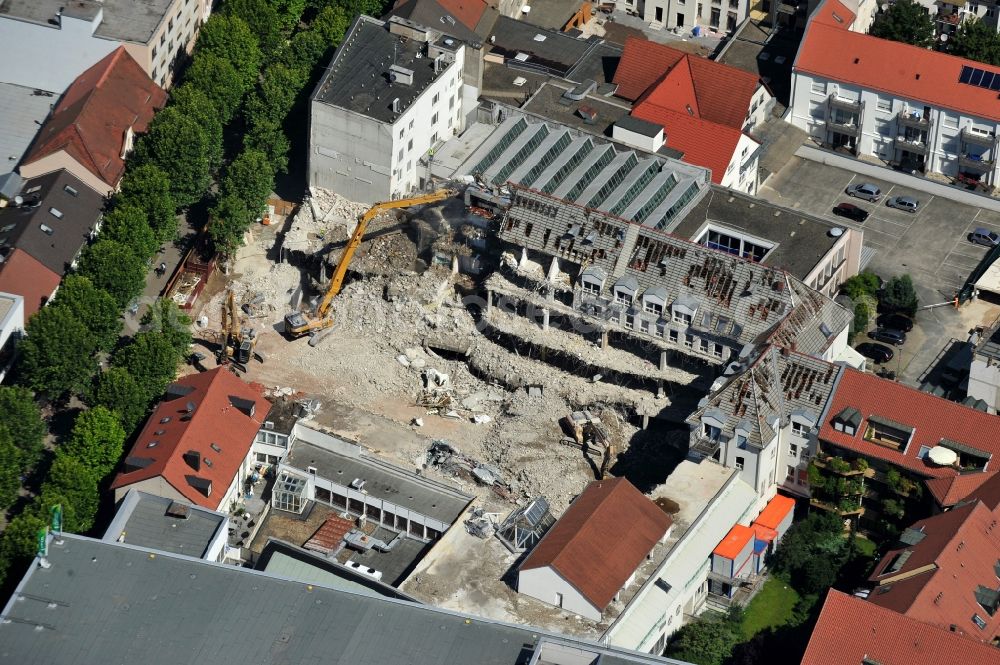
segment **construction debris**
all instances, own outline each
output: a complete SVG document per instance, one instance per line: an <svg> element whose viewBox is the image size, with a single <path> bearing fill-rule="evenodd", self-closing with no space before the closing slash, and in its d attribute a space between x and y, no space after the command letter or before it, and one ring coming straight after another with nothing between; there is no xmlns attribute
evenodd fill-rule
<svg viewBox="0 0 1000 665"><path fill-rule="evenodd" d="M496 467L484 464L464 455L447 442L440 440L434 440L427 452L427 465L435 468L447 474L469 480L473 480L479 484L492 488L497 495L506 499L513 499L511 484L506 483L501 473Z"/></svg>

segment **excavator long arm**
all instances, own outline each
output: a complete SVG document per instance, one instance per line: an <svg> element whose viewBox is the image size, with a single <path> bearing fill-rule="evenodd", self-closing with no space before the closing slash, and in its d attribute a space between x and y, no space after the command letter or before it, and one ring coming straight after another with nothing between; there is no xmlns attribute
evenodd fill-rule
<svg viewBox="0 0 1000 665"><path fill-rule="evenodd" d="M293 336L297 336L329 327L333 323L328 315L333 298L340 292L348 269L355 253L363 239L369 223L381 213L387 210L438 202L457 194L456 190L442 189L427 194L391 201L376 203L363 214L345 248L343 254L324 295L311 319L299 312L291 313L285 316L286 331Z"/></svg>

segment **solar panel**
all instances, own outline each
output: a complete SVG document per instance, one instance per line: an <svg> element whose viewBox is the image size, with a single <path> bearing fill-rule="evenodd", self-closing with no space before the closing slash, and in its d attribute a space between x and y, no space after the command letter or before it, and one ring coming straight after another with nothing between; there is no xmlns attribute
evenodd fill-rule
<svg viewBox="0 0 1000 665"><path fill-rule="evenodd" d="M972 75L973 68L967 66L963 66L960 77L959 82L968 84Z"/></svg>
<svg viewBox="0 0 1000 665"><path fill-rule="evenodd" d="M979 86L985 72L979 69L974 69L972 76L970 80L970 84L975 86Z"/></svg>
<svg viewBox="0 0 1000 665"><path fill-rule="evenodd" d="M983 77L979 85L983 88L990 88L995 76L993 72L984 72Z"/></svg>
<svg viewBox="0 0 1000 665"><path fill-rule="evenodd" d="M968 66L963 66L958 82L995 91L1000 91L1000 73L987 71L979 68Z"/></svg>
<svg viewBox="0 0 1000 665"><path fill-rule="evenodd" d="M1000 91L1000 75L995 75L995 76L989 88L994 91Z"/></svg>

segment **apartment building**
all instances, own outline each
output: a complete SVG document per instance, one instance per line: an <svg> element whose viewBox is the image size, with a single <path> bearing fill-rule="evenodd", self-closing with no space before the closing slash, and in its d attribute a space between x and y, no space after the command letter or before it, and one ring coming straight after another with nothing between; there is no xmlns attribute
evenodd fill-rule
<svg viewBox="0 0 1000 665"><path fill-rule="evenodd" d="M360 15L349 30L312 97L310 119L309 185L335 191L351 200L368 203L404 197L426 186L430 171L429 162L436 147L465 128L465 108L471 108L478 93L474 86L466 86L462 80L466 48L459 40L397 16L385 22Z"/></svg>
<svg viewBox="0 0 1000 665"><path fill-rule="evenodd" d="M615 0L616 9L640 16L650 27L689 33L697 26L725 33L733 32L740 23L748 17L753 3L748 0L709 0L705 1L687 0Z"/></svg>
<svg viewBox="0 0 1000 665"><path fill-rule="evenodd" d="M144 70L160 87L169 87L172 81L172 69L179 54L192 48L200 26L210 15L212 0L22 0L1 0L0 5L0 82L61 94L80 73L122 45Z"/></svg>
<svg viewBox="0 0 1000 665"><path fill-rule="evenodd" d="M1000 69L932 50L881 39L849 30L854 15L834 0L828 0L814 12L793 66L790 123L806 131L817 142L832 149L847 151L859 158L922 173L935 173L992 188L997 183L997 130L1000 125L997 95L1000 90Z"/></svg>

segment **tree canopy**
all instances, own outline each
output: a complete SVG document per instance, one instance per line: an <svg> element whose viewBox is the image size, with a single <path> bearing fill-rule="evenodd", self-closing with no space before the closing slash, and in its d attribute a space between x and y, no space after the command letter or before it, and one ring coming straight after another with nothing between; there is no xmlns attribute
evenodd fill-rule
<svg viewBox="0 0 1000 665"><path fill-rule="evenodd" d="M154 331L148 331L137 334L129 344L120 350L114 359L114 364L130 373L148 401L158 397L175 377L180 355L172 344L170 339L162 333Z"/></svg>
<svg viewBox="0 0 1000 665"><path fill-rule="evenodd" d="M183 357L187 352L192 340L190 328L192 321L172 299L160 298L152 305L143 317L141 322L145 329L160 333L168 341L179 357Z"/></svg>
<svg viewBox="0 0 1000 665"><path fill-rule="evenodd" d="M96 339L98 349L107 351L114 347L121 331L122 323L119 306L108 292L95 286L87 276L72 274L65 277L51 307L65 307L81 322L86 326Z"/></svg>
<svg viewBox="0 0 1000 665"><path fill-rule="evenodd" d="M57 503L62 504L64 510L63 519L63 530L78 533L88 531L93 525L99 505L98 478L95 470L89 467L86 461L60 449L56 454L45 481L41 489L41 510L43 515L47 515L51 506Z"/></svg>
<svg viewBox="0 0 1000 665"><path fill-rule="evenodd" d="M935 38L935 30L933 18L923 6L911 0L896 0L887 10L877 15L870 31L871 35L881 38L910 44L927 48L933 45Z"/></svg>
<svg viewBox="0 0 1000 665"><path fill-rule="evenodd" d="M16 501L21 486L20 477L22 466L22 453L15 445L12 436L6 427L0 426L0 459L4 460L0 468L0 512L4 511Z"/></svg>
<svg viewBox="0 0 1000 665"><path fill-rule="evenodd" d="M101 236L102 239L116 241L130 248L137 257L145 259L153 254L159 246L159 242L153 230L148 224L145 210L137 204L131 203L126 203L122 205L117 205L105 215Z"/></svg>
<svg viewBox="0 0 1000 665"><path fill-rule="evenodd" d="M165 171L151 163L134 166L130 165L122 181L120 190L114 199L115 205L137 205L142 207L145 213L147 222L160 242L172 240L177 234L176 206L171 190L171 182ZM219 141L221 142L221 128Z"/></svg>
<svg viewBox="0 0 1000 665"><path fill-rule="evenodd" d="M26 325L26 337L19 343L20 357L20 368L27 386L51 398L58 398L70 392L78 393L87 386L97 367L97 339L84 323L77 319L67 307L46 307L35 314Z"/></svg>
<svg viewBox="0 0 1000 665"><path fill-rule="evenodd" d="M105 476L115 467L122 454L126 433L120 422L117 414L101 405L79 413L76 419L71 433L61 447L62 451L77 458L95 473L98 478Z"/></svg>
<svg viewBox="0 0 1000 665"><path fill-rule="evenodd" d="M227 195L218 200L211 210L211 221L207 228L208 233L216 248L221 252L227 254L231 253L241 245L243 236L252 219L251 214L243 200L235 196Z"/></svg>
<svg viewBox="0 0 1000 665"><path fill-rule="evenodd" d="M23 460L29 464L33 463L41 452L47 432L46 424L30 390L19 386L0 386L0 426L7 430L11 436L14 444L24 455Z"/></svg>
<svg viewBox="0 0 1000 665"><path fill-rule="evenodd" d="M226 0L222 9L231 17L244 21L252 34L256 37L260 51L265 55L273 54L283 45L284 38L282 33L292 28L300 15L301 11L293 17L278 10L277 3L270 0Z"/></svg>
<svg viewBox="0 0 1000 665"><path fill-rule="evenodd" d="M248 88L242 74L226 59L213 53L207 52L196 56L189 68L186 80L189 84L195 86L203 91L217 112L220 122L227 124L232 120Z"/></svg>
<svg viewBox="0 0 1000 665"><path fill-rule="evenodd" d="M119 367L112 367L98 376L95 384L89 396L88 403L92 406L102 406L118 414L124 429L130 433L139 424L147 410L148 398L145 391L141 388L126 368Z"/></svg>
<svg viewBox="0 0 1000 665"><path fill-rule="evenodd" d="M88 278L94 286L109 293L121 310L132 300L141 293L145 285L146 271L146 263L144 259L136 255L130 247L111 239L103 239L87 248L81 256L78 273Z"/></svg>
<svg viewBox="0 0 1000 665"><path fill-rule="evenodd" d="M209 55L214 56L230 64L238 77L240 89L246 92L256 81L262 65L262 55L256 34L260 34L250 28L245 20L231 12L215 12L201 28L192 67ZM254 17L256 27L266 32L274 25L274 11L262 2L263 6L255 9L272 14ZM189 72L184 80L208 92L201 84L204 80Z"/></svg>
<svg viewBox="0 0 1000 665"><path fill-rule="evenodd" d="M957 56L1000 67L1000 36L996 29L977 18L972 17L962 22L948 43L950 52Z"/></svg>
<svg viewBox="0 0 1000 665"><path fill-rule="evenodd" d="M667 651L669 657L701 665L723 665L730 657L735 647L742 639L738 607L735 611L724 617L704 616L683 626L672 639Z"/></svg>
<svg viewBox="0 0 1000 665"><path fill-rule="evenodd" d="M157 113L150 125L148 132L137 145L133 158L137 163L156 166L163 173L168 174L174 209L186 207L198 201L208 189L212 152L206 132L195 117L188 116L180 109L169 106Z"/></svg>
<svg viewBox="0 0 1000 665"><path fill-rule="evenodd" d="M179 110L189 117L196 119L206 134L206 144L210 167L213 172L218 169L223 160L223 126L218 112L213 102L204 91L192 84L186 83L171 91L171 102L173 107Z"/></svg>
<svg viewBox="0 0 1000 665"><path fill-rule="evenodd" d="M917 310L919 302L912 279L908 274L893 277L886 285L881 298L881 303L886 309L903 313L909 316L913 316Z"/></svg>

